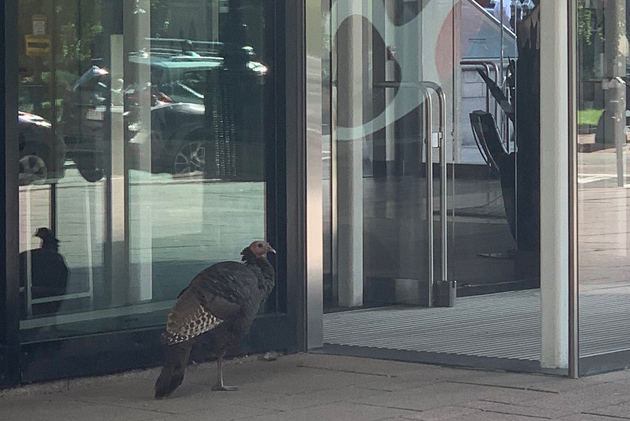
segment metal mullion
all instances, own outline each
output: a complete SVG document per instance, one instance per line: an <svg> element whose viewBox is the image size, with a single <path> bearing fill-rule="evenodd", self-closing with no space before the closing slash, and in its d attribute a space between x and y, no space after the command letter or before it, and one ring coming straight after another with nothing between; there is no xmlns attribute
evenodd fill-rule
<svg viewBox="0 0 630 421"><path fill-rule="evenodd" d="M577 0L568 0L568 56L569 64L568 85L569 90L568 95L568 117L569 125L568 129L569 171L569 282L569 334L569 378L579 378L579 268L578 203L578 186L577 182L578 174L577 145L577 34Z"/></svg>
<svg viewBox="0 0 630 421"><path fill-rule="evenodd" d="M0 378L0 386L9 386L19 384L21 376L20 367L20 333L19 329L20 307L19 280L19 208L18 163L19 159L18 136L18 66L16 58L18 54L18 0L6 0L1 9L2 16L3 48L0 54L1 61L0 70L0 87L4 96L0 104L3 109L2 127L5 140L0 161L2 180L0 184L0 211L3 215L0 227L5 239L0 248L4 261L4 269L0 283L0 313L5 322L0 325L0 371L5 372Z"/></svg>
<svg viewBox="0 0 630 421"><path fill-rule="evenodd" d="M432 120L433 116L432 109L432 99L430 94L425 90L424 116L425 122L426 160L426 208L427 228L428 272L428 295L429 297L428 306L433 307L434 295L435 272L434 263L434 217L433 219L434 204L433 167L433 150L432 133L433 135Z"/></svg>

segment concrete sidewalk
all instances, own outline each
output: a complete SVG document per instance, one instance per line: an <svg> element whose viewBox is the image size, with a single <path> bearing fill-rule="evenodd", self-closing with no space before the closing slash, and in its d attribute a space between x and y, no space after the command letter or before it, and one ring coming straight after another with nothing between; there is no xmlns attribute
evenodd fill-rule
<svg viewBox="0 0 630 421"><path fill-rule="evenodd" d="M275 361L265 361L254 357L232 360L225 368L226 385L238 384L241 390L235 392L214 392L210 390L215 378L215 367L213 363L190 366L184 384L168 399L160 401L153 400L153 385L159 370L153 369L99 378L81 379L0 391L0 420L57 421L86 420L157 421L236 420L259 421L328 420L351 421L374 420L458 420L472 421L557 419L564 420L609 420L630 419L630 370L576 380L539 375L473 371L399 362L310 354L283 356Z"/></svg>

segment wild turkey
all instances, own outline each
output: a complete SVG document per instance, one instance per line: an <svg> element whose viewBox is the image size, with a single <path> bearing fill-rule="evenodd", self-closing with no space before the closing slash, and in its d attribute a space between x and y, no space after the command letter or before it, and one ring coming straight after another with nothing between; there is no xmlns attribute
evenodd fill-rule
<svg viewBox="0 0 630 421"><path fill-rule="evenodd" d="M241 252L242 262L221 262L207 268L194 277L190 284L179 295L169 314L163 338L168 345L166 361L155 385L155 399L168 397L183 381L186 366L195 340L205 332L212 331L217 346L217 381L212 390L236 390L236 388L223 385L222 360L228 348L237 345L248 331L262 302L268 297L275 284L275 273L265 254L276 251L265 241L255 241Z"/></svg>
<svg viewBox="0 0 630 421"><path fill-rule="evenodd" d="M53 296L65 295L69 276L69 271L64 258L59 252L59 241L51 230L45 227L38 229L34 235L42 239L42 243L40 248L22 252L19 257L20 271L20 286L26 295L26 287L29 270L28 264L30 259L31 294L33 298L45 298ZM56 313L60 308L62 300L37 305L32 314Z"/></svg>

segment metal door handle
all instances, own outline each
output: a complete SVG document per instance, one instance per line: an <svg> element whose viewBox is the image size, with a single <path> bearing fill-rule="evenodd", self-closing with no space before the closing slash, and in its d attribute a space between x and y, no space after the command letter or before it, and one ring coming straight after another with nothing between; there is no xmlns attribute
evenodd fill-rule
<svg viewBox="0 0 630 421"><path fill-rule="evenodd" d="M441 237L442 241L441 276L441 281L447 281L448 242L447 215L447 165L446 160L447 158L445 137L446 115L445 117L446 97L442 88L437 84L433 82L421 82L428 88L433 90L436 94L438 99L439 113L439 118L438 137L440 156L440 201ZM430 105L430 95L427 95Z"/></svg>
<svg viewBox="0 0 630 421"><path fill-rule="evenodd" d="M439 114L438 139L438 146L440 153L440 212L442 245L441 272L441 281L447 281L447 258L448 254L447 243L448 234L447 227L447 173L445 135L446 118L445 114L446 98L442 89L438 84L428 81L411 82L383 81L372 84L377 88L410 88L419 90L425 98L425 114L424 118L426 138L426 186L427 202L426 206L427 218L427 233L428 239L427 243L429 255L428 267L429 279L429 296L433 298L434 268L434 243L433 209L434 205L433 194L433 173L432 169L433 159L432 143L433 127L433 100L429 89L434 91L438 99ZM429 306L433 305L430 299Z"/></svg>

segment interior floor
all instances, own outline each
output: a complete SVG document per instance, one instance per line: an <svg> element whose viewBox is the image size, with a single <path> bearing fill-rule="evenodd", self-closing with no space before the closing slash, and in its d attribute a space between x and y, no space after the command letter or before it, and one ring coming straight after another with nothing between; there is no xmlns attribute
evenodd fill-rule
<svg viewBox="0 0 630 421"><path fill-rule="evenodd" d="M481 177L481 170L476 170L476 177L449 180L448 221L449 248L448 253L449 279L457 280L458 296L467 296L535 288L538 284L537 274L521 270L523 266L530 266L535 269L537 263L525 260L514 253L516 246L508 225L499 181L490 177ZM364 178L362 213L364 297L363 301L365 308L398 303L391 290L395 279L423 280L427 278L427 237L425 179L421 177L393 177L384 179ZM333 242L330 236L324 240L324 253L327 276L324 285L324 304L326 311L333 311L339 307L336 297L336 287L331 276L333 264ZM434 225L435 266L438 271L441 240L439 214L439 197L435 197L433 219ZM332 208L327 200L324 205L324 232L332 232ZM325 197L330 191L330 180L324 180ZM439 191L439 180L434 180L434 191ZM345 212L345 208L341 205L337 212Z"/></svg>

